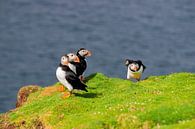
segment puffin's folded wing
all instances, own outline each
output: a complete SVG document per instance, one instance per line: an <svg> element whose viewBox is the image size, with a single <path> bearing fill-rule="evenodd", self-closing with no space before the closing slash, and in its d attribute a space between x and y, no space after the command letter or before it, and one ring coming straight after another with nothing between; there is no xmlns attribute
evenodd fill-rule
<svg viewBox="0 0 195 129"><path fill-rule="evenodd" d="M77 62L72 62L73 66L74 64L76 68L76 72L78 76L82 75L84 71L83 68L82 64Z"/></svg>
<svg viewBox="0 0 195 129"><path fill-rule="evenodd" d="M72 85L74 89L78 89L87 91L86 88L87 86L81 82L79 78L73 73L69 73L69 75L68 73L66 77L65 77L68 82Z"/></svg>

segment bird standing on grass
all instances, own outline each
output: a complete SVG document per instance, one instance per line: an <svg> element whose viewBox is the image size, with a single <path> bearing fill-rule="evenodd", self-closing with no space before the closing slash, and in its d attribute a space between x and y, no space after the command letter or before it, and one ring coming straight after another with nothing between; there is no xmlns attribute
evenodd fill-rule
<svg viewBox="0 0 195 129"><path fill-rule="evenodd" d="M144 71L146 67L144 66L146 65L143 65L142 61L138 60L137 61L126 59L125 64L127 67L128 68L127 73L127 79L131 79L132 78L138 80L136 81L140 81L142 74Z"/></svg>
<svg viewBox="0 0 195 129"><path fill-rule="evenodd" d="M83 74L85 71L87 67L87 64L86 57L88 57L92 55L92 52L84 48L80 48L77 52L77 56L79 57L80 61L80 65L78 67L78 73L76 74L78 74L80 79L83 80L84 80L84 78Z"/></svg>
<svg viewBox="0 0 195 129"><path fill-rule="evenodd" d="M72 92L74 89L83 90L87 92L87 88L86 90L87 85L83 84L78 77L69 67L69 59L67 55L65 55L61 57L61 61L59 66L56 71L56 76L60 83L61 83L67 88L69 92L65 92L63 96L63 98L65 98L69 97L72 93ZM78 57L73 61L78 62L79 62L79 58Z"/></svg>

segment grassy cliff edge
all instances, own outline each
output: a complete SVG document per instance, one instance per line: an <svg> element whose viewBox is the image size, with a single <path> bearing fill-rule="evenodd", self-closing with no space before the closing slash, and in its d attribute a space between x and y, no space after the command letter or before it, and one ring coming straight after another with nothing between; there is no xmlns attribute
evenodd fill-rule
<svg viewBox="0 0 195 129"><path fill-rule="evenodd" d="M94 129L98 128L123 129L136 129L140 128L147 129L151 128L158 129L170 129L174 128L183 129L195 129L195 74L189 73L176 73L168 75L158 76L152 76L145 80L136 83L130 81L117 78L110 78L100 73L96 73L88 77L86 83L89 87L89 93L76 91L74 95L65 99L61 98L63 89L59 83L53 85L45 88L39 88L39 90L29 95L26 102L21 106L6 113L0 115L0 128L35 128L58 129L67 129L71 128L80 129Z"/></svg>

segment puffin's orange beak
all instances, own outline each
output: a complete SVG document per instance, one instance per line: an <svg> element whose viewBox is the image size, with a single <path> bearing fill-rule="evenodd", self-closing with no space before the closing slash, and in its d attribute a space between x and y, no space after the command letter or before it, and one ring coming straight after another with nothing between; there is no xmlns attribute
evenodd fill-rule
<svg viewBox="0 0 195 129"><path fill-rule="evenodd" d="M139 70L138 69L138 67L137 66L133 64L132 66L131 64L131 69L135 71Z"/></svg>
<svg viewBox="0 0 195 129"><path fill-rule="evenodd" d="M135 66L132 68L136 71L139 69L137 68L139 67Z"/></svg>
<svg viewBox="0 0 195 129"><path fill-rule="evenodd" d="M90 51L88 51L86 56L91 56L92 54L92 52Z"/></svg>
<svg viewBox="0 0 195 129"><path fill-rule="evenodd" d="M74 62L78 62L79 64L80 60L77 56L74 61Z"/></svg>
<svg viewBox="0 0 195 129"><path fill-rule="evenodd" d="M68 65L69 62L68 61L64 61L64 65Z"/></svg>

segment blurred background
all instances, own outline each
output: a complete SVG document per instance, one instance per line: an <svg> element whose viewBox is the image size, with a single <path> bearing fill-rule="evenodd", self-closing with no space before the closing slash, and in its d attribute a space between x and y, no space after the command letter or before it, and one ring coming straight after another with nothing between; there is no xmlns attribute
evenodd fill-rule
<svg viewBox="0 0 195 129"><path fill-rule="evenodd" d="M1 0L0 3L0 112L4 112L14 108L15 105L17 92L21 86L35 84L45 86L54 84L57 80L55 75L55 71L59 63L60 58L63 54L76 51L81 47L87 48L93 52L93 56L88 59L88 68L85 75L97 72L101 72L112 77L116 77L125 78L126 74L126 68L123 61L127 58L132 59L140 59L147 67L143 78L153 75L157 75L168 74L174 72L195 72L195 1L193 0L127 0Z"/></svg>

